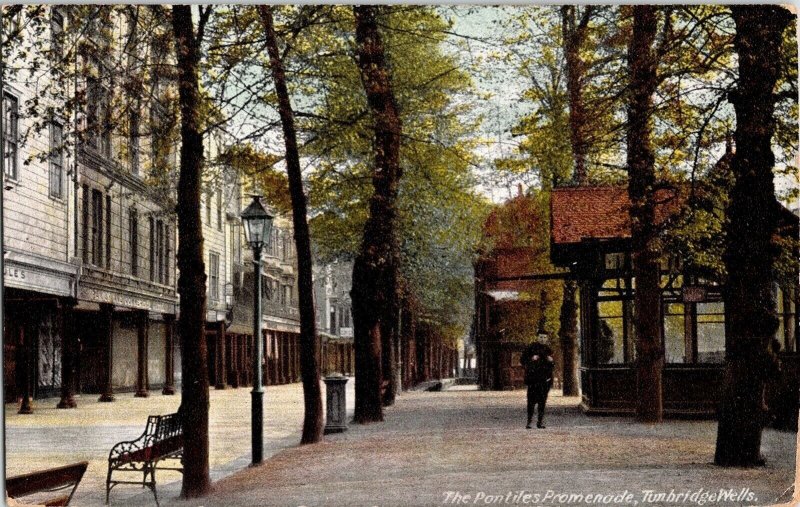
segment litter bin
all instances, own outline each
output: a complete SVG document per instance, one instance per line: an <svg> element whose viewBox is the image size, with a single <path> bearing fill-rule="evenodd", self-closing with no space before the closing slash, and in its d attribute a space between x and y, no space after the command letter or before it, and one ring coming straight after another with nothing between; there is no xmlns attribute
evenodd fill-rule
<svg viewBox="0 0 800 507"><path fill-rule="evenodd" d="M323 378L326 385L326 395L327 419L324 434L343 432L347 430L346 409L346 401L345 386L349 379L341 374L336 374Z"/></svg>

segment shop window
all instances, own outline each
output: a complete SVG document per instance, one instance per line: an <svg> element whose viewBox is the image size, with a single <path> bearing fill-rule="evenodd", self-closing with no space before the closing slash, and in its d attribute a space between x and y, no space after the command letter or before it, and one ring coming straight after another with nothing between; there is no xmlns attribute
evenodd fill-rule
<svg viewBox="0 0 800 507"><path fill-rule="evenodd" d="M683 303L666 303L664 306L663 328L665 349L665 359L667 363L683 363L687 362L686 357L686 325L685 327L686 319L684 305Z"/></svg>
<svg viewBox="0 0 800 507"><path fill-rule="evenodd" d="M697 317L697 341L698 363L723 363L725 354L725 335L724 304L721 302L708 302L704 303L697 303L696 307Z"/></svg>

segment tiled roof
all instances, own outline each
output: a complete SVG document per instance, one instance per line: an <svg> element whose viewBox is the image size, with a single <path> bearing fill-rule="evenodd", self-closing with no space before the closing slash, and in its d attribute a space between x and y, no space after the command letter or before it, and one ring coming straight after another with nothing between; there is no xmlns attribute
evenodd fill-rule
<svg viewBox="0 0 800 507"><path fill-rule="evenodd" d="M631 237L629 214L630 203L627 187L621 186L605 186L601 187L565 187L552 190L551 215L552 223L551 234L554 244L563 244L578 243L585 239L623 239ZM669 215L678 210L680 200L673 197L674 190L658 190L657 195L659 205L656 211L656 220L659 224Z"/></svg>

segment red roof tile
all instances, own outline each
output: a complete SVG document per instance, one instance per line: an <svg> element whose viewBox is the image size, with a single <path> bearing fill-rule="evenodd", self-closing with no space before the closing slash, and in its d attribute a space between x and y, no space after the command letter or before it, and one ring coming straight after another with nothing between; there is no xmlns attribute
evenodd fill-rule
<svg viewBox="0 0 800 507"><path fill-rule="evenodd" d="M585 239L622 239L631 237L629 214L630 203L627 187L619 186L606 186L604 187L566 187L553 190L551 202L551 217L552 221L551 236L554 244L563 244L578 243ZM662 222L665 218L678 210L679 199L670 198L675 192L671 190L658 190L659 204L657 211L657 222Z"/></svg>

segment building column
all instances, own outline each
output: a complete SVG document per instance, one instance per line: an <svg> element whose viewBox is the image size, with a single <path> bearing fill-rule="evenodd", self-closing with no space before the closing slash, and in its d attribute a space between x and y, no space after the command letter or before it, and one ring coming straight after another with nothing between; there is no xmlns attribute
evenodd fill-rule
<svg viewBox="0 0 800 507"><path fill-rule="evenodd" d="M267 378L267 385L273 385L277 384L275 371L276 365L276 353L274 337L274 333L269 330L265 330L266 342L265 350Z"/></svg>
<svg viewBox="0 0 800 507"><path fill-rule="evenodd" d="M226 331L224 321L219 321L216 326L217 330L216 335L216 381L215 388L218 389L223 390L227 388L226 360Z"/></svg>
<svg viewBox="0 0 800 507"><path fill-rule="evenodd" d="M289 358L291 363L291 369L290 367L291 377L291 382L294 383L298 381L298 349L298 345L297 336L293 332L288 335L290 342L291 353Z"/></svg>
<svg viewBox="0 0 800 507"><path fill-rule="evenodd" d="M355 351L354 342L351 342L349 348L349 369L351 376L355 376L355 366L354 368L355 360Z"/></svg>
<svg viewBox="0 0 800 507"><path fill-rule="evenodd" d="M162 392L163 395L175 395L174 376L174 357L175 315L171 314L164 315L165 331L165 380Z"/></svg>
<svg viewBox="0 0 800 507"><path fill-rule="evenodd" d="M99 399L100 402L113 402L115 398L112 385L113 357L113 305L105 303L100 303L100 317L105 348L104 375L103 384L103 391Z"/></svg>
<svg viewBox="0 0 800 507"><path fill-rule="evenodd" d="M229 384L234 388L238 388L239 386L237 355L238 350L237 345L238 335L229 335L228 354L229 352L230 361Z"/></svg>
<svg viewBox="0 0 800 507"><path fill-rule="evenodd" d="M254 381L252 366L252 356L254 352L255 343L253 335L249 335L247 341L247 354L248 364L247 368L248 376L248 385L253 385Z"/></svg>
<svg viewBox="0 0 800 507"><path fill-rule="evenodd" d="M75 358L77 354L77 343L75 339L76 328L74 322L74 313L73 309L76 303L75 300L67 299L69 300L63 300L59 310L59 320L61 340L61 398L56 407L62 409L75 408L77 405L74 397L75 391Z"/></svg>
<svg viewBox="0 0 800 507"><path fill-rule="evenodd" d="M283 344L283 340L282 333L275 331L276 345L276 384L282 384L285 382L283 365L285 349Z"/></svg>
<svg viewBox="0 0 800 507"><path fill-rule="evenodd" d="M327 376L330 372L328 366L328 349L327 340L321 342L320 349L320 358L321 372L322 376Z"/></svg>
<svg viewBox="0 0 800 507"><path fill-rule="evenodd" d="M148 384L148 352L149 330L149 317L147 311L136 311L137 327L137 380L135 397L149 397Z"/></svg>
<svg viewBox="0 0 800 507"><path fill-rule="evenodd" d="M262 375L261 378L262 383L266 381L268 376L267 373L267 369L270 363L266 359L265 355L263 359L266 364L262 363L261 367L261 371ZM266 329L262 331L261 338L263 341L265 351L267 348L267 341L269 337Z"/></svg>
<svg viewBox="0 0 800 507"><path fill-rule="evenodd" d="M295 345L295 382L300 382L302 377L300 357L300 337L299 333L294 335Z"/></svg>

